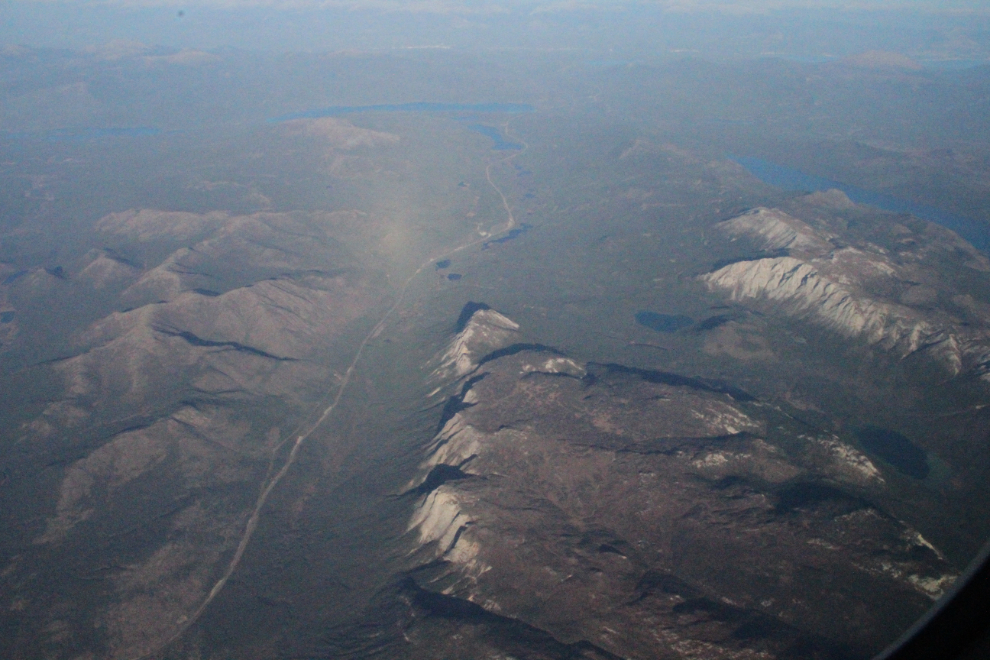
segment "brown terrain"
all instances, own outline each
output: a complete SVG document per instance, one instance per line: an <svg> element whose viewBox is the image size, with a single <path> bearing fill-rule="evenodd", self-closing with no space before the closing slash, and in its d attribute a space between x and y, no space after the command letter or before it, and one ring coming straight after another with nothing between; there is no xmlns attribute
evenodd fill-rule
<svg viewBox="0 0 990 660"><path fill-rule="evenodd" d="M82 560L87 574L55 578L99 587L107 605L93 612L93 624L106 635L108 657L133 658L155 650L178 631L208 595L218 574L242 539L258 484L271 477L272 467L294 424L302 422L336 367L328 357L335 342L376 303L378 294L347 250L327 233L341 218L328 215L265 213L245 216L139 211L110 214L95 225L98 233L139 242L189 241L190 245L171 252L158 264L143 269L104 253L95 254L77 275L96 289L116 289L124 308L94 323L75 338L74 356L56 361L51 367L64 384L63 394L21 431L21 442L70 446L79 457L65 466L45 528L33 539L32 558L56 557L96 542L100 558ZM70 647L85 642L56 609L43 614L48 645ZM31 559L20 555L5 568L7 576L15 575ZM45 605L36 601L15 600L28 611ZM144 541L137 554L126 539Z"/></svg>
<svg viewBox="0 0 990 660"><path fill-rule="evenodd" d="M9 381L0 490L8 527L0 592L3 642L15 658L468 658L859 659L881 650L950 588L986 531L990 368L990 260L952 232L925 221L858 206L837 190L808 195L769 190L734 164L654 136L531 117L488 122L525 149L498 151L457 119L376 117L364 128L337 118L293 119L258 130L244 160L272 162L239 182L222 172L191 175L182 194L230 194L231 205L121 205L87 220L77 253L22 268L0 263L0 348ZM669 328L636 321L643 310L677 322ZM859 64L901 66L899 60L874 55ZM190 50L171 63L203 60Z"/></svg>
<svg viewBox="0 0 990 660"><path fill-rule="evenodd" d="M466 366L418 476L408 487L417 507L408 524L417 564L408 587L414 605L446 620L441 644L431 617L411 627L409 656L415 657L498 657L525 647L529 657L650 658L767 658L856 656L882 648L892 628L909 626L954 579L954 568L919 532L871 501L887 486L881 472L864 454L833 436L798 423L783 410L723 383L612 364L581 363L550 348L512 342L503 329L513 323L493 310L480 310L453 341L436 372L455 359Z"/></svg>

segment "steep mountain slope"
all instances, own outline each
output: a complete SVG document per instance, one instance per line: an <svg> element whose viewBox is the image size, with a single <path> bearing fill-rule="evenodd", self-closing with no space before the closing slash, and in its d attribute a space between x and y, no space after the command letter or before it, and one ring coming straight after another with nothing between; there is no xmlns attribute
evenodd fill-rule
<svg viewBox="0 0 990 660"><path fill-rule="evenodd" d="M860 340L903 356L924 351L953 376L969 371L990 380L990 316L958 295L945 309L935 306L941 292L920 282L941 284L942 296L950 297L936 262L931 264L916 248L906 227L899 251L894 252L869 242L853 245L829 232L817 229L779 210L759 208L718 224L717 231L732 240L747 238L765 252L784 251L785 255L735 261L701 278L714 291L725 293L731 300L775 310L792 317L814 322L850 339ZM990 270L987 258L960 241L953 246L966 257L966 267L983 272Z"/></svg>
<svg viewBox="0 0 990 660"><path fill-rule="evenodd" d="M510 343L513 337L483 332L487 328L516 325L490 309L478 310L450 344L468 355L457 375L438 367L433 377L458 378L459 390L447 403L440 427L408 492L417 502L408 526L416 567L411 573L414 587L446 603L447 618L459 633L442 642L411 632L410 657L461 656L471 647L492 658L510 650L496 633L501 621L532 628L580 657L670 658L833 657L877 651L895 630L914 620L953 580L956 574L934 546L875 502L887 486L880 471L865 455L831 435L796 424L780 410L724 383L613 364L582 364L547 347Z"/></svg>
<svg viewBox="0 0 990 660"><path fill-rule="evenodd" d="M109 657L132 658L157 649L177 632L207 594L237 546L260 484L293 428L319 397L333 375L332 347L380 298L347 250L327 234L332 225L321 215L291 214L233 215L180 213L141 210L107 216L95 226L101 233L165 248L179 239L191 243L167 253L159 264L140 269L99 252L81 267L78 278L96 288L112 286L129 310L114 313L92 324L74 339L75 354L51 365L63 384L63 393L22 431L20 442L51 447L50 451L72 456L57 485L54 509L31 539L32 552L17 556L5 570L15 585L68 583L76 592L58 606L14 594L26 613L38 618L42 629L24 627L22 635L39 635L54 649L88 644L94 630L106 639ZM80 613L68 607L81 598L100 598L105 605ZM29 578L39 566L63 564L44 578ZM77 555L66 564L56 558Z"/></svg>

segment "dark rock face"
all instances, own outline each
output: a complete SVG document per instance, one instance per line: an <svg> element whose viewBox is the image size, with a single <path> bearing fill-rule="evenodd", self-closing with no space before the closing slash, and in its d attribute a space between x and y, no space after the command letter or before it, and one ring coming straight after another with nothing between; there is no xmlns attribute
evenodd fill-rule
<svg viewBox="0 0 990 660"><path fill-rule="evenodd" d="M455 626L462 642L438 643L413 633L411 646L424 654L478 651L481 657L495 657L496 651L543 657L751 657L867 657L920 615L956 576L951 566L917 531L897 520L876 503L886 483L870 459L831 435L786 426L785 418L753 397L735 397L729 388L671 374L664 376L616 365L583 365L557 352L493 349L496 358L481 357L429 451L416 487L420 497L408 528L421 568L412 573L413 606L426 611L413 629ZM500 631L513 627L541 632L514 635L511 645Z"/></svg>
<svg viewBox="0 0 990 660"><path fill-rule="evenodd" d="M915 445L904 435L892 430L868 426L856 431L856 435L863 446L889 463L903 473L917 479L924 479L929 475L930 468L925 452Z"/></svg>

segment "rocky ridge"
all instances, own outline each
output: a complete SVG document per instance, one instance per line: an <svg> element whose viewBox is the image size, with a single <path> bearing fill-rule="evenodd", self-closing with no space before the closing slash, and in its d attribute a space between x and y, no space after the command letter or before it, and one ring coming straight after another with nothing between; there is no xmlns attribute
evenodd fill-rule
<svg viewBox="0 0 990 660"><path fill-rule="evenodd" d="M927 280L938 280L937 272L912 253L893 255L877 245L843 245L835 236L776 209L759 208L718 224L718 232L733 241L744 238L754 241L761 250L786 254L736 261L706 274L701 279L712 290L726 294L733 301L767 307L827 328L844 337L861 340L902 357L917 353L928 354L953 376L970 371L990 381L990 317L980 311L963 314L974 322L965 322L960 313L932 306L937 294L934 288L908 284L920 278L919 271L929 270ZM968 246L969 267L987 270L987 259ZM897 291L899 295L882 294Z"/></svg>
<svg viewBox="0 0 990 660"><path fill-rule="evenodd" d="M540 630L562 644L584 649L577 657L674 658L827 657L873 653L938 597L957 575L938 550L916 531L871 502L885 487L884 476L870 459L832 434L790 431L792 442L782 444L772 431L782 423L771 408L729 385L611 364L581 363L547 347L510 343L515 335L478 333L494 318L499 329L509 326L505 317L482 308L450 342L466 357L460 370L436 368L432 377L453 380L456 387L416 478L407 487L416 504L408 526L416 587ZM477 618L464 621L458 635L485 637ZM499 645L486 637L489 650L482 657L497 657ZM450 365L449 349L436 362ZM454 652L442 644L429 652Z"/></svg>
<svg viewBox="0 0 990 660"><path fill-rule="evenodd" d="M138 210L108 215L96 225L108 242L150 245L147 255L165 249L161 262L141 267L109 248L91 252L77 271L64 275L78 286L119 296L118 310L93 323L73 338L73 354L49 365L63 391L20 431L20 442L70 457L60 474L43 526L27 542L34 558L19 554L5 570L15 585L32 573L35 560L96 578L78 583L109 594L84 623L59 613L69 611L26 598L23 603L44 629L38 632L52 649L81 646L94 629L104 635L108 658L134 658L153 651L173 635L208 592L240 538L259 483L292 424L334 378L328 358L334 343L376 300L365 275L319 215L270 213L242 216ZM87 548L102 547L106 538L118 540L95 559ZM48 571L55 584L73 578ZM15 286L33 286L27 274Z"/></svg>

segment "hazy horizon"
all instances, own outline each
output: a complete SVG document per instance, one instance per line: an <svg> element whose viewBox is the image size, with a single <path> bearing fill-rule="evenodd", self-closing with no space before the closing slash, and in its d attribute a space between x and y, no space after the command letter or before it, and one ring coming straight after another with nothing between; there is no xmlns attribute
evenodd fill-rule
<svg viewBox="0 0 990 660"><path fill-rule="evenodd" d="M894 51L924 61L986 61L990 56L984 37L990 30L990 8L978 2L851 2L784 0L752 0L644 2L625 1L571 2L510 1L484 2L359 0L351 1L308 0L237 2L226 1L128 0L89 2L6 0L0 3L0 45L82 49L133 41L154 47L215 50L227 48L275 52L441 48L476 50L579 50L613 52L624 57L697 56L721 58L770 56L829 59L872 50Z"/></svg>

